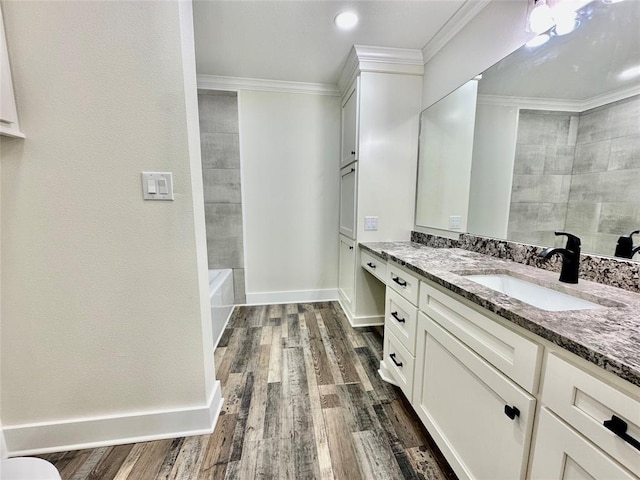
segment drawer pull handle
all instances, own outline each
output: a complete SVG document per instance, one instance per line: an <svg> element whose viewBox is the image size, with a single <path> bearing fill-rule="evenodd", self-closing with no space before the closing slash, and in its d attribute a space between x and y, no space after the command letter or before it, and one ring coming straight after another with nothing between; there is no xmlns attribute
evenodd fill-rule
<svg viewBox="0 0 640 480"><path fill-rule="evenodd" d="M394 353L389 355L391 356L390 357L393 362L396 366L401 367L403 366L403 364L402 362L398 362L395 358L396 354Z"/></svg>
<svg viewBox="0 0 640 480"><path fill-rule="evenodd" d="M376 267L376 265L371 262L370 262L366 264L368 265L366 266L368 266L373 269L377 268Z"/></svg>
<svg viewBox="0 0 640 480"><path fill-rule="evenodd" d="M396 276L397 277L392 277L392 280L402 287L406 287L407 286L407 282L403 280Z"/></svg>
<svg viewBox="0 0 640 480"><path fill-rule="evenodd" d="M396 320L400 323L405 323L406 320L405 319L398 316L398 312L392 312L391 314L395 320Z"/></svg>
<svg viewBox="0 0 640 480"><path fill-rule="evenodd" d="M504 413L511 419L513 420L520 415L520 412L518 408L514 406L506 405L505 405L504 409Z"/></svg>
<svg viewBox="0 0 640 480"><path fill-rule="evenodd" d="M615 415L612 415L612 419L603 421L603 426L615 434L635 448L640 450L640 441L632 437L626 433L628 425L625 421Z"/></svg>

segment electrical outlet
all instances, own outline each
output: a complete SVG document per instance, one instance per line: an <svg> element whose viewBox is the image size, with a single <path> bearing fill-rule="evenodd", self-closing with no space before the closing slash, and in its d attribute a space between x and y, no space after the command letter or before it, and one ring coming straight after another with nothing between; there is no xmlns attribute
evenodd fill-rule
<svg viewBox="0 0 640 480"><path fill-rule="evenodd" d="M452 229L460 229L461 227L461 216L450 216L449 219L449 228Z"/></svg>
<svg viewBox="0 0 640 480"><path fill-rule="evenodd" d="M365 216L365 221L364 230L367 231L377 231L378 229L378 217L376 216Z"/></svg>

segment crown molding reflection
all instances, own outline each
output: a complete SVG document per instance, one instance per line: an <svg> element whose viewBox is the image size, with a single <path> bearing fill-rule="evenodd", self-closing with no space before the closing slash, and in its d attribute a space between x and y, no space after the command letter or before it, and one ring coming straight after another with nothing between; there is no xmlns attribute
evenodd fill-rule
<svg viewBox="0 0 640 480"><path fill-rule="evenodd" d="M547 98L521 97L491 95L479 94L477 98L478 104L485 105L505 106L518 107L523 109L574 112L578 113L586 111L640 94L640 84L616 90L584 100L566 100Z"/></svg>

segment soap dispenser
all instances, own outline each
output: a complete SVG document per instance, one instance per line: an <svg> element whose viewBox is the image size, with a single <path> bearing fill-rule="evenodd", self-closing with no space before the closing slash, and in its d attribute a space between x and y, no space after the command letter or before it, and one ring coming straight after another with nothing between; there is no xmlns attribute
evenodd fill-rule
<svg viewBox="0 0 640 480"><path fill-rule="evenodd" d="M619 236L614 255L618 257L631 259L634 255L636 253L640 250L640 246L634 247L632 237L636 234L640 233L640 229L632 232L628 235Z"/></svg>

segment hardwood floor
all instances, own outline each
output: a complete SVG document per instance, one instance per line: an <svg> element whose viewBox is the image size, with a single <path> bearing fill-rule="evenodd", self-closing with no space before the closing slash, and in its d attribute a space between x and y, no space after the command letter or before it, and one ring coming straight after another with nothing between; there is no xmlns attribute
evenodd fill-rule
<svg viewBox="0 0 640 480"><path fill-rule="evenodd" d="M455 477L399 389L382 381L377 373L382 351L382 328L351 329L337 302L237 307L215 353L217 375L223 387L224 407L213 434L45 455L60 471L63 480L106 479L128 480L239 479L404 479L449 480Z"/></svg>

